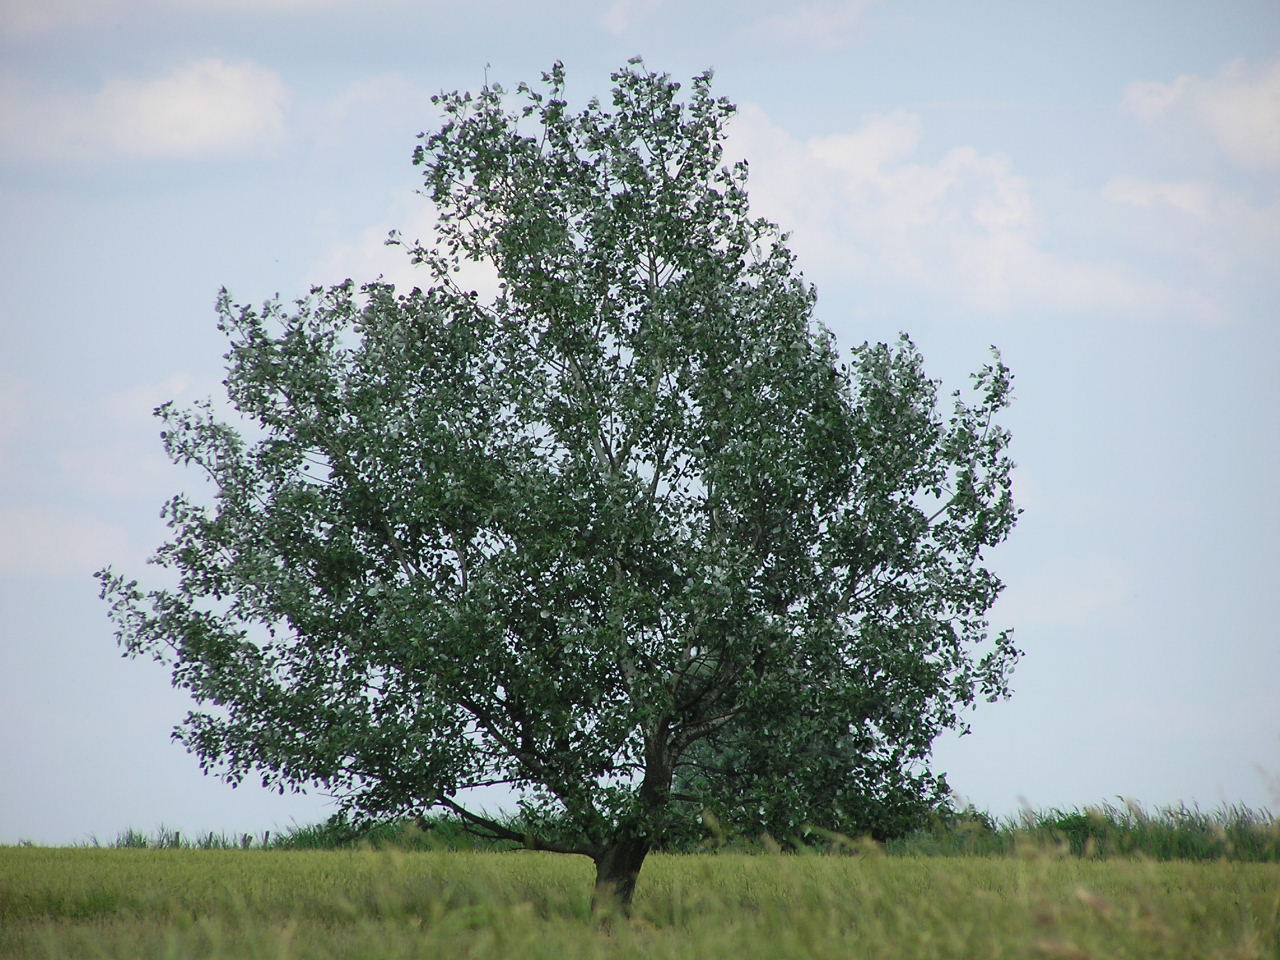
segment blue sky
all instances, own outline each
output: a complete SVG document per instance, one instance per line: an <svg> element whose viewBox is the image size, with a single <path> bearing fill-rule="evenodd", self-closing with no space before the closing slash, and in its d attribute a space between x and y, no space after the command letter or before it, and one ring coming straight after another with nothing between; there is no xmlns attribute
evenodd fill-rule
<svg viewBox="0 0 1280 960"><path fill-rule="evenodd" d="M996 813L1127 797L1146 803L1280 805L1280 637L1271 602L1280 582L1280 376L1280 8L1273 1L1077 3L814 2L416 3L381 0L0 0L0 613L0 841L72 842L134 828L262 832L325 817L325 797L283 797L206 778L167 734L187 708L157 664L120 660L91 572L106 562L136 574L164 535L159 504L200 481L164 461L151 408L216 393L224 347L214 327L213 298L223 284L241 301L302 295L310 283L377 277L412 283L416 273L381 242L390 228L425 237L432 222L409 159L417 134L434 126L430 94L497 81L511 89L563 59L575 103L607 90L609 73L634 55L682 80L713 66L716 91L740 105L728 151L750 159L753 207L782 225L819 295L818 315L844 346L911 333L933 375L958 388L997 343L1018 379L1010 425L1023 521L993 563L1009 584L992 623L1015 628L1024 651L1010 701L975 711L972 736L939 742L936 759L959 793Z"/></svg>

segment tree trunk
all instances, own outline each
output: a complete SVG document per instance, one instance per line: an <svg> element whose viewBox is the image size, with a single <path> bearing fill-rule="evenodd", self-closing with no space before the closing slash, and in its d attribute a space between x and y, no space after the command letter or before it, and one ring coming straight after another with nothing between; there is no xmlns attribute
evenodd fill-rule
<svg viewBox="0 0 1280 960"><path fill-rule="evenodd" d="M648 841L635 838L619 839L594 858L596 866L596 881L592 901L592 914L598 916L619 913L626 918L630 916L633 897L637 879L650 847Z"/></svg>

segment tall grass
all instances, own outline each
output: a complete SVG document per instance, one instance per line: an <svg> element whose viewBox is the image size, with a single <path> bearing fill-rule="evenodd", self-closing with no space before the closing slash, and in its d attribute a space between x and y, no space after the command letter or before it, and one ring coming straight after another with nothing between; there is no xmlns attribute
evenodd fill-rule
<svg viewBox="0 0 1280 960"><path fill-rule="evenodd" d="M150 834L131 828L120 833L112 840L104 842L94 835L76 847L121 849L256 850L295 850L396 849L404 851L506 851L520 849L514 842L485 840L468 833L458 821L445 817L383 822L355 825L343 817L336 816L318 824L294 826L285 831L231 834L211 832L185 834L163 825Z"/></svg>
<svg viewBox="0 0 1280 960"><path fill-rule="evenodd" d="M1073 856L1085 858L1140 857L1163 861L1182 860L1203 861L1220 860L1266 863L1280 862L1280 821L1269 810L1256 810L1243 805L1227 805L1210 812L1182 805L1147 810L1131 803L1107 803L1081 808L1024 811L1021 815L998 821L981 812L970 809L939 818L927 828L886 844L887 853L905 855L960 856L1009 856L1026 847L1057 848Z"/></svg>
<svg viewBox="0 0 1280 960"><path fill-rule="evenodd" d="M643 871L632 921L601 927L588 916L592 866L582 858L522 852L360 850L0 849L0 956L10 960L59 957L135 958L139 957L382 960L418 957L571 960L590 958L664 958L671 960L876 957L884 960L959 957L1149 960L1211 958L1274 960L1280 956L1280 869L1273 864L1158 862L1143 859L1085 860L1058 850L1023 848L1013 857L894 857L868 845L859 856L752 854L654 855Z"/></svg>
<svg viewBox="0 0 1280 960"><path fill-rule="evenodd" d="M1280 820L1268 811L1230 804L1209 812L1182 805L1148 811L1134 803L1107 803L1081 808L1049 808L999 820L971 808L939 815L926 827L877 847L889 856L994 857L1014 856L1031 847L1088 859L1139 857L1162 861L1182 860L1280 863ZM457 820L444 817L356 825L339 816L319 824L294 827L284 832L234 835L207 833L188 836L162 826L150 835L129 829L105 845L92 837L88 847L139 848L321 850L354 849L364 847L422 851L450 850L503 851L518 849L514 842L482 840L468 833ZM764 853L781 849L861 852L874 844L864 839L818 831L781 845L767 838L716 836L709 832L704 840L660 851L674 853ZM518 830L518 819L508 824Z"/></svg>

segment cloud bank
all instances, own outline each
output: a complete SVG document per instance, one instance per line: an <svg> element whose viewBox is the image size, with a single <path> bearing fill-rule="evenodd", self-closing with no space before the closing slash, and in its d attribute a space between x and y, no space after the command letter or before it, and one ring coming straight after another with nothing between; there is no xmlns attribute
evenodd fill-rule
<svg viewBox="0 0 1280 960"><path fill-rule="evenodd" d="M653 15L663 4L665 0L616 0L601 19L601 23L607 31L616 36L622 36L640 23Z"/></svg>
<svg viewBox="0 0 1280 960"><path fill-rule="evenodd" d="M1242 59L1229 62L1213 77L1182 75L1171 83L1141 82L1132 84L1125 90L1123 107L1145 125L1172 127L1194 137L1207 136L1230 161L1247 169L1280 170L1280 57L1255 67Z"/></svg>
<svg viewBox="0 0 1280 960"><path fill-rule="evenodd" d="M788 10L767 17L755 27L756 35L773 43L811 48L821 50L837 50L851 43L866 12L876 0L825 0L800 4Z"/></svg>
<svg viewBox="0 0 1280 960"><path fill-rule="evenodd" d="M11 87L0 93L0 115L4 120L0 141L0 157L20 161L92 161L103 158L193 158L234 155L264 150L283 140L286 132L285 109L291 94L278 74L250 62L207 58L183 65L163 75L150 78L114 78L92 93L58 94Z"/></svg>
<svg viewBox="0 0 1280 960"><path fill-rule="evenodd" d="M946 302L996 315L1043 310L1099 311L1172 315L1204 322L1217 320L1217 308L1203 296L1173 289L1120 263L1084 261L1056 254L1041 243L1042 228L1029 185L1005 156L984 154L969 146L955 146L931 162L920 157L923 128L921 118L904 111L868 116L856 130L801 140L789 134L758 108L747 105L734 123L728 155L751 158L751 198L756 209L794 233L793 247L805 262L867 284L924 292Z"/></svg>
<svg viewBox="0 0 1280 960"><path fill-rule="evenodd" d="M11 41L28 40L57 31L80 28L172 11L220 11L275 14L280 13L303 13L359 4L363 6L396 4L405 0L0 0L0 39Z"/></svg>

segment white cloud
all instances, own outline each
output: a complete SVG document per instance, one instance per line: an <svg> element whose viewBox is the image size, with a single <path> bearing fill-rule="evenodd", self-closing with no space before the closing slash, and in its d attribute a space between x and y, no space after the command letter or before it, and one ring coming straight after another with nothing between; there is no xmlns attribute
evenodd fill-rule
<svg viewBox="0 0 1280 960"><path fill-rule="evenodd" d="M32 404L29 386L20 380L8 378L0 371L0 482L4 481L12 474L16 473L16 462L20 458L13 441L22 433L28 421Z"/></svg>
<svg viewBox="0 0 1280 960"><path fill-rule="evenodd" d="M855 131L799 141L777 125L758 108L744 106L732 130L728 154L751 159L751 194L755 208L794 233L793 245L803 261L864 282L927 291L942 299L996 314L1026 309L1115 310L1216 321L1217 310L1203 297L1169 288L1117 264L1073 260L1049 253L1040 243L1040 228L1029 185L1003 156L982 154L968 146L954 147L933 163L917 160L922 133L920 118L902 111L870 117Z"/></svg>
<svg viewBox="0 0 1280 960"><path fill-rule="evenodd" d="M285 108L290 93L278 74L251 63L208 58L187 64L157 78L113 78L92 94L65 94L10 87L0 93L0 155L19 160L78 160L88 163L104 155L119 157L194 157L227 155L258 151L279 142L285 136Z"/></svg>
<svg viewBox="0 0 1280 960"><path fill-rule="evenodd" d="M628 32L642 21L647 19L663 6L665 0L616 0L601 19L601 23L608 31L616 36L620 36Z"/></svg>
<svg viewBox="0 0 1280 960"><path fill-rule="evenodd" d="M49 463L40 465L41 477L58 478L60 487L99 499L106 497L159 502L193 481L202 486L206 478L198 471L189 471L173 464L163 451L160 435L165 425L154 416L154 408L172 400L179 409L190 409L192 399L207 397L212 402L214 417L239 429L250 440L261 433L251 422L244 421L230 404L220 382L210 379L197 381L187 373L176 373L162 380L140 384L100 396L75 407L71 416L87 430L67 431L64 440L58 443Z"/></svg>
<svg viewBox="0 0 1280 960"><path fill-rule="evenodd" d="M768 17L755 26L756 35L773 43L793 44L826 50L839 49L851 42L858 26L867 11L876 0L826 0L826 2L807 2Z"/></svg>
<svg viewBox="0 0 1280 960"><path fill-rule="evenodd" d="M1126 176L1112 178L1104 188L1104 196L1112 202L1135 207L1169 207L1194 216L1203 216L1208 213L1212 202L1213 189L1211 185L1193 181L1156 181Z"/></svg>
<svg viewBox="0 0 1280 960"><path fill-rule="evenodd" d="M119 426L134 427L157 424L153 415L155 408L166 402L178 400L189 393L193 380L187 373L177 373L162 381L133 387L107 395L99 402L98 407L109 415Z"/></svg>
<svg viewBox="0 0 1280 960"><path fill-rule="evenodd" d="M28 388L24 382L8 377L0 371L0 443L16 435L25 421L29 409Z"/></svg>
<svg viewBox="0 0 1280 960"><path fill-rule="evenodd" d="M1218 185L1197 180L1158 180L1122 175L1107 182L1102 197L1125 211L1129 228L1139 230L1147 248L1175 258L1190 258L1220 277L1246 266L1260 267L1270 274L1280 253L1280 199L1264 202L1251 201Z"/></svg>
<svg viewBox="0 0 1280 960"><path fill-rule="evenodd" d="M364 228L353 240L332 244L307 274L306 285L329 285L348 279L361 283L370 282L380 277L400 289L408 290L415 286L425 286L427 282L422 268L413 266L404 247L387 245L388 234L394 229L403 229L405 236L411 239L416 235L410 223L398 226L388 221Z"/></svg>
<svg viewBox="0 0 1280 960"><path fill-rule="evenodd" d="M366 77L351 84L329 99L304 108L299 119L316 145L329 153L336 147L359 145L362 151L368 151L368 144L394 141L412 144L415 135L425 129L432 129L441 114L430 101L431 92L401 74L389 73ZM409 152L406 148L396 151L397 160L402 162Z"/></svg>
<svg viewBox="0 0 1280 960"><path fill-rule="evenodd" d="M139 452L132 443L113 446L96 446L64 451L58 455L58 468L74 488L98 496L131 499L143 499L158 502L181 488L188 477L161 452L159 438L154 438L147 452ZM158 423L155 433L159 433Z"/></svg>
<svg viewBox="0 0 1280 960"><path fill-rule="evenodd" d="M397 205L396 219L369 226L350 242L333 245L317 263L306 278L307 284L329 285L348 278L358 283L370 282L379 276L406 292L415 286L426 287L431 281L425 267L411 263L406 246L387 246L386 241L391 230L398 230L408 245L420 241L429 248L436 233L436 221L433 207L425 198L415 197ZM492 299L498 292L498 276L490 264L464 261L454 280L463 290L476 290L482 301Z"/></svg>
<svg viewBox="0 0 1280 960"><path fill-rule="evenodd" d="M172 11L176 9L217 10L257 13L297 13L360 4L366 7L375 2L385 6L405 0L0 0L0 39L24 39L59 30L79 28Z"/></svg>
<svg viewBox="0 0 1280 960"><path fill-rule="evenodd" d="M0 574L18 576L87 576L106 563L123 555L132 554L126 533L122 527L67 508L52 506L0 508Z"/></svg>
<svg viewBox="0 0 1280 960"><path fill-rule="evenodd" d="M1145 82L1131 84L1125 91L1123 103L1126 110L1147 125L1169 124L1193 136L1208 135L1229 159L1240 166L1255 169L1280 169L1280 57L1254 68L1242 59L1229 62L1212 78L1184 74L1171 83Z"/></svg>
<svg viewBox="0 0 1280 960"><path fill-rule="evenodd" d="M873 115L857 131L817 138L809 142L811 151L816 158L849 176L869 179L876 176L884 165L907 159L917 148L921 139L922 127L920 118L900 110L889 114Z"/></svg>

